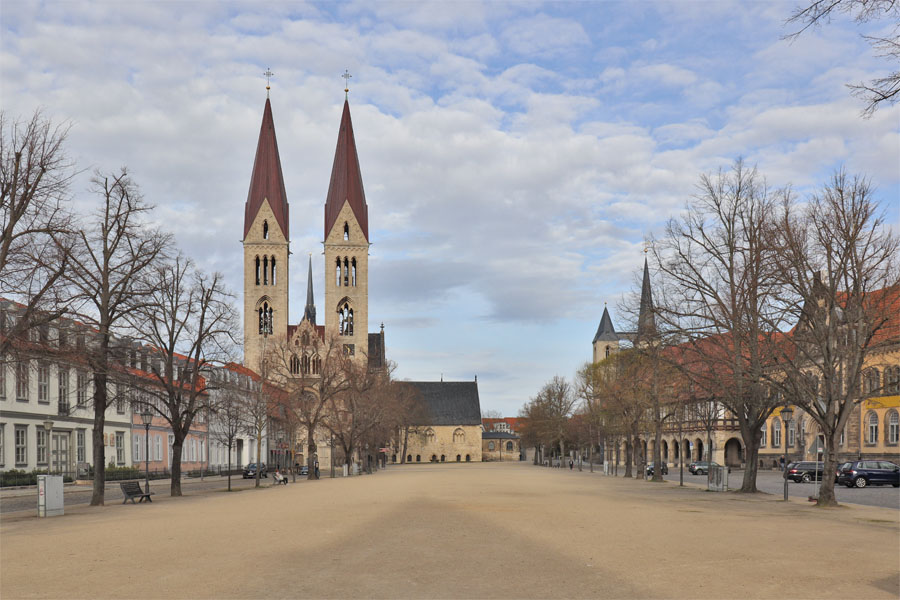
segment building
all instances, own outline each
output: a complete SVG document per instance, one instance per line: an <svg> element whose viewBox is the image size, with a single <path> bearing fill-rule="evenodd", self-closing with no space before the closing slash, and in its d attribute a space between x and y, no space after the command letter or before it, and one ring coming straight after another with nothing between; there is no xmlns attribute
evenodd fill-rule
<svg viewBox="0 0 900 600"><path fill-rule="evenodd" d="M482 421L483 430L486 432L497 431L495 432L518 433L521 429L523 425L523 419L519 417L502 417L500 418L483 418Z"/></svg>
<svg viewBox="0 0 900 600"><path fill-rule="evenodd" d="M482 460L486 462L497 461L518 461L523 459L521 448L521 442L518 434L502 431L486 431L482 433Z"/></svg>
<svg viewBox="0 0 900 600"><path fill-rule="evenodd" d="M480 403L477 380L472 382L426 382L422 381L401 382L401 385L412 387L419 396L425 407L423 422L413 424L407 439L406 463L478 462L482 460L482 435ZM400 434L397 451L403 452L403 436ZM394 454L391 462L400 462L400 458Z"/></svg>

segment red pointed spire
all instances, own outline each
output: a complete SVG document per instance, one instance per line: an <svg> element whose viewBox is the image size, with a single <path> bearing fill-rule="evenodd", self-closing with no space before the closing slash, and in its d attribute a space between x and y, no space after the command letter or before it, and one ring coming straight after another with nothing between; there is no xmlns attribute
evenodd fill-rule
<svg viewBox="0 0 900 600"><path fill-rule="evenodd" d="M267 97L265 105L248 195L245 208L244 238L245 238L264 200L268 199L271 208L285 238L289 241L289 210L278 149L270 101Z"/></svg>
<svg viewBox="0 0 900 600"><path fill-rule="evenodd" d="M339 132L328 193L325 206L325 236L327 237L337 219L345 200L349 201L350 206L368 242L368 223L367 208L353 131L348 101L345 100Z"/></svg>

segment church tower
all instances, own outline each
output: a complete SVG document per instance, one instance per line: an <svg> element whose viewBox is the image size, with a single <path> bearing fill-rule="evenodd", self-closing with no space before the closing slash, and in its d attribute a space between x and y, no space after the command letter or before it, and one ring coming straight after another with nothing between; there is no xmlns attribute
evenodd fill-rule
<svg viewBox="0 0 900 600"><path fill-rule="evenodd" d="M265 337L286 334L288 321L289 245L289 208L285 190L270 101L267 96L245 209L243 238L244 262L244 365L258 372Z"/></svg>
<svg viewBox="0 0 900 600"><path fill-rule="evenodd" d="M330 342L332 338L348 353L363 362L368 352L368 261L369 237L367 209L348 102L345 98L329 187L325 205L324 241L325 263L325 309L324 322L326 339Z"/></svg>
<svg viewBox="0 0 900 600"><path fill-rule="evenodd" d="M592 343L593 347L593 363L600 362L619 350L619 336L616 332L612 323L608 310L605 306L600 323Z"/></svg>

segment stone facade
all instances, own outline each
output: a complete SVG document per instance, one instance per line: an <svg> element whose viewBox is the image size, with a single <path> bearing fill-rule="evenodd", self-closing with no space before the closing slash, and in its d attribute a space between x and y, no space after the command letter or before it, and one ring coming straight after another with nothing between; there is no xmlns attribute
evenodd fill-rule
<svg viewBox="0 0 900 600"><path fill-rule="evenodd" d="M415 432L410 432L407 445L406 463L429 462L478 462L482 461L481 427L476 425L444 426L437 425L417 428ZM402 436L399 444L402 452ZM397 462L401 461L398 456Z"/></svg>
<svg viewBox="0 0 900 600"><path fill-rule="evenodd" d="M519 437L512 434L495 433L495 434L484 433L482 436L482 460L486 462L497 461L519 461L521 458L521 443Z"/></svg>
<svg viewBox="0 0 900 600"><path fill-rule="evenodd" d="M365 361L368 350L368 254L369 244L348 202L344 202L336 221L325 239L325 311L324 322L326 339L337 339L358 361ZM342 328L343 310L353 311L350 323L352 329L349 333L346 323Z"/></svg>

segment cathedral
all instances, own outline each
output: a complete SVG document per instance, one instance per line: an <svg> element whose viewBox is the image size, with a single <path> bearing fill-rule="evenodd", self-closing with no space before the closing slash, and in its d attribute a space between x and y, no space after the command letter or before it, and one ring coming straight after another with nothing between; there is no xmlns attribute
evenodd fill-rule
<svg viewBox="0 0 900 600"><path fill-rule="evenodd" d="M356 148L348 99L344 101L329 187L324 208L325 308L322 325L318 324L313 294L312 262L310 254L306 306L301 321L292 324L289 313L290 226L289 211L270 100L267 96L245 208L242 244L244 253L244 365L258 372L268 337L283 337L300 350L290 366L292 373L319 374L322 358L316 354L314 339L339 343L343 352L371 368L377 368L385 365L384 332L368 333L368 268L369 234L368 212Z"/></svg>

